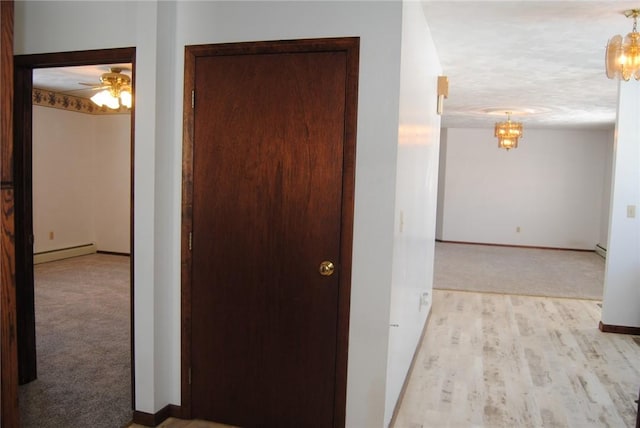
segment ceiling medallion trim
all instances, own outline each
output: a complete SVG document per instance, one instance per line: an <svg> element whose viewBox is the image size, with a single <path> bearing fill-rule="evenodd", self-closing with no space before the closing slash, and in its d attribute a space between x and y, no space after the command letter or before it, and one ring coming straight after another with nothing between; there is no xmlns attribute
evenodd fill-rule
<svg viewBox="0 0 640 428"><path fill-rule="evenodd" d="M130 109L123 107L117 110L110 109L105 106L99 107L95 105L92 101L86 98L78 97L37 88L33 88L32 93L32 104L45 107L54 108L86 114L99 115L130 114Z"/></svg>
<svg viewBox="0 0 640 428"><path fill-rule="evenodd" d="M464 109L465 114L477 115L478 117L495 116L504 116L505 112L508 111L515 116L533 116L544 115L550 113L551 109L544 107L537 106L531 107L501 106L496 107L477 106Z"/></svg>
<svg viewBox="0 0 640 428"><path fill-rule="evenodd" d="M520 116L533 115L543 113L539 109L531 108L504 107L499 108L486 108L482 110L482 112L489 115L500 116L504 116L506 111L511 115Z"/></svg>

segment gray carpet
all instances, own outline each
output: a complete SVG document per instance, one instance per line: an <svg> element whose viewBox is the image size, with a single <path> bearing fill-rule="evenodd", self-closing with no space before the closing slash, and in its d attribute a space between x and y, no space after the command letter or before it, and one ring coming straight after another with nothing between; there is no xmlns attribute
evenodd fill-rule
<svg viewBox="0 0 640 428"><path fill-rule="evenodd" d="M38 380L20 387L21 426L26 428L71 427L114 428L126 426L131 420L130 318L129 257L96 254L42 264L35 266L36 324Z"/></svg>
<svg viewBox="0 0 640 428"><path fill-rule="evenodd" d="M436 242L434 288L442 289L554 297L576 298L602 300L605 260L594 252L567 251L448 243Z"/></svg>

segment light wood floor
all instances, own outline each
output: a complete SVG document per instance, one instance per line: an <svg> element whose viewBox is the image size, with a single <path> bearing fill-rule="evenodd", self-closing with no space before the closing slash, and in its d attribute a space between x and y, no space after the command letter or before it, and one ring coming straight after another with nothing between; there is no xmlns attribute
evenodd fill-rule
<svg viewBox="0 0 640 428"><path fill-rule="evenodd" d="M636 407L635 403L640 385L640 346L637 337L600 332L597 328L600 317L599 301L536 297L455 291L434 290L432 313L425 337L416 357L416 362L393 426L399 428L485 427L490 428L521 427L635 427ZM200 421L185 421L170 419L160 426L166 428L221 428L221 425Z"/></svg>
<svg viewBox="0 0 640 428"><path fill-rule="evenodd" d="M171 417L157 427L159 428L235 428L230 426L216 423L198 420L183 420L172 418ZM147 428L141 425L132 424L129 428Z"/></svg>
<svg viewBox="0 0 640 428"><path fill-rule="evenodd" d="M635 427L636 408L635 402L640 384L640 347L634 337L600 332L597 328L600 317L600 308L597 301L434 290L432 316L394 425L399 428L454 427Z"/></svg>

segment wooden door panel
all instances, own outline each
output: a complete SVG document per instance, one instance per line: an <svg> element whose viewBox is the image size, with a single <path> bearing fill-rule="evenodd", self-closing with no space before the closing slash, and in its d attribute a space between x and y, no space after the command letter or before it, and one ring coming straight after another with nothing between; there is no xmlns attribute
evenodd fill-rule
<svg viewBox="0 0 640 428"><path fill-rule="evenodd" d="M339 282L339 275L324 277L317 272L322 260L340 261L343 148L345 118L346 56L344 52L291 53L211 56L197 59L195 69L196 107L194 115L192 297L192 416L244 426L331 426L333 422Z"/></svg>
<svg viewBox="0 0 640 428"><path fill-rule="evenodd" d="M18 386L18 374L16 321L15 242L15 199L13 165L13 105L13 78L14 1L0 1L0 176L1 180L0 193L0 427L19 427Z"/></svg>

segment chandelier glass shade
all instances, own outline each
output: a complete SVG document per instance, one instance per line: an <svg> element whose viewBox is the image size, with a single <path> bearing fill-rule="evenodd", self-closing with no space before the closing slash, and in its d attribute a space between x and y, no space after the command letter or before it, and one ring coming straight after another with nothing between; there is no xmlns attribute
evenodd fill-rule
<svg viewBox="0 0 640 428"><path fill-rule="evenodd" d="M611 38L607 45L605 63L606 61L606 74L609 79L620 78L627 81L632 77L640 81L640 33L637 32L637 20L640 15L640 9L632 9L624 12L625 16L633 19L633 25L632 32L628 33L624 38L620 35L616 35Z"/></svg>
<svg viewBox="0 0 640 428"><path fill-rule="evenodd" d="M121 73L121 69L112 68L111 72L102 74L100 78L102 90L91 97L91 101L100 107L105 106L111 109L118 109L122 106L132 108L132 90L130 77Z"/></svg>
<svg viewBox="0 0 640 428"><path fill-rule="evenodd" d="M510 112L506 112L507 116L507 121L503 122L497 122L495 125L495 135L498 139L498 147L508 150L518 147L518 141L523 135L523 128L522 123L516 122L512 122L510 118Z"/></svg>

